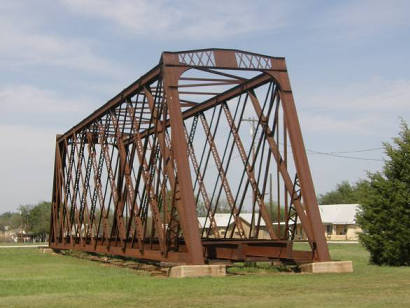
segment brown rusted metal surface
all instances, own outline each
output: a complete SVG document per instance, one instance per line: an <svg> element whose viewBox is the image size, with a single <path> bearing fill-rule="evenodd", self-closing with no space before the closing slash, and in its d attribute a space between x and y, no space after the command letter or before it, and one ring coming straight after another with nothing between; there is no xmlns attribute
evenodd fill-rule
<svg viewBox="0 0 410 308"><path fill-rule="evenodd" d="M176 52L164 52L158 65L63 135L57 135L53 187L50 235L50 247L58 249L71 249L134 257L140 259L196 264L202 264L215 259L238 261L279 259L292 262L329 261L329 255L284 58L273 57L237 50L207 49ZM293 250L293 244L302 229L310 248L306 251Z"/></svg>

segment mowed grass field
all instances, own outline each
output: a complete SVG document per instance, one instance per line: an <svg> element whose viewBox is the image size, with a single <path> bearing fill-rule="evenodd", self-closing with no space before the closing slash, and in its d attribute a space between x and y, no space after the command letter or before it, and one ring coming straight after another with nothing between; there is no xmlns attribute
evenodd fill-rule
<svg viewBox="0 0 410 308"><path fill-rule="evenodd" d="M340 274L299 274L264 271L242 275L234 275L221 278L195 278L175 279L156 277L130 269L110 266L69 256L44 254L39 249L31 248L0 248L0 307L297 307L410 307L410 267L380 267L368 264L368 253L358 244L329 244L332 258L336 260L352 260L354 265L354 273Z"/></svg>

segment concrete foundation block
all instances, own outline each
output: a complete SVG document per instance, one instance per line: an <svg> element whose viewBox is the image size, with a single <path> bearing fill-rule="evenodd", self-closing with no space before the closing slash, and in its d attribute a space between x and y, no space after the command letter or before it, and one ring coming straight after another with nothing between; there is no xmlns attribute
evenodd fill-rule
<svg viewBox="0 0 410 308"><path fill-rule="evenodd" d="M50 248L41 248L41 251L44 255L45 253L52 254L54 253L54 250Z"/></svg>
<svg viewBox="0 0 410 308"><path fill-rule="evenodd" d="M304 273L348 273L353 272L353 266L352 261L332 261L328 262L319 262L304 264L300 266L301 271Z"/></svg>
<svg viewBox="0 0 410 308"><path fill-rule="evenodd" d="M171 267L169 273L169 277L174 278L197 277L203 277L207 276L214 277L219 277L226 276L226 266L221 264L213 265L182 265Z"/></svg>

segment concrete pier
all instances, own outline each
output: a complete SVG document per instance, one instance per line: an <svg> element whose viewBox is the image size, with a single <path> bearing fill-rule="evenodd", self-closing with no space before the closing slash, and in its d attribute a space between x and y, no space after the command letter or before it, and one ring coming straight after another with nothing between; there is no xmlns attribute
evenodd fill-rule
<svg viewBox="0 0 410 308"><path fill-rule="evenodd" d="M329 262L319 262L304 264L300 266L302 273L348 273L353 272L353 266L352 261L331 261Z"/></svg>
<svg viewBox="0 0 410 308"><path fill-rule="evenodd" d="M182 265L171 267L169 274L169 278L175 278L196 277L207 277L205 276L214 277L221 277L226 276L226 266L222 264L215 264L211 265Z"/></svg>

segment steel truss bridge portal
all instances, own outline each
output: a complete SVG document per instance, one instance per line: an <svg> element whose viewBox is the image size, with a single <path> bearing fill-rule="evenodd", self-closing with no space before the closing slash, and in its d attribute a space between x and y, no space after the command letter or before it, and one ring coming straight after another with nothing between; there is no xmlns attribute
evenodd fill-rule
<svg viewBox="0 0 410 308"><path fill-rule="evenodd" d="M236 261L277 259L294 262L329 261L329 255L286 66L285 59L236 50L216 49L205 49L176 52L163 52L159 64L63 135L57 135L56 145L51 217L50 247L57 249L74 249L92 252L134 257L139 259L192 264L201 264L218 259ZM310 248L306 251L294 250L293 245L299 235L302 229Z"/></svg>

